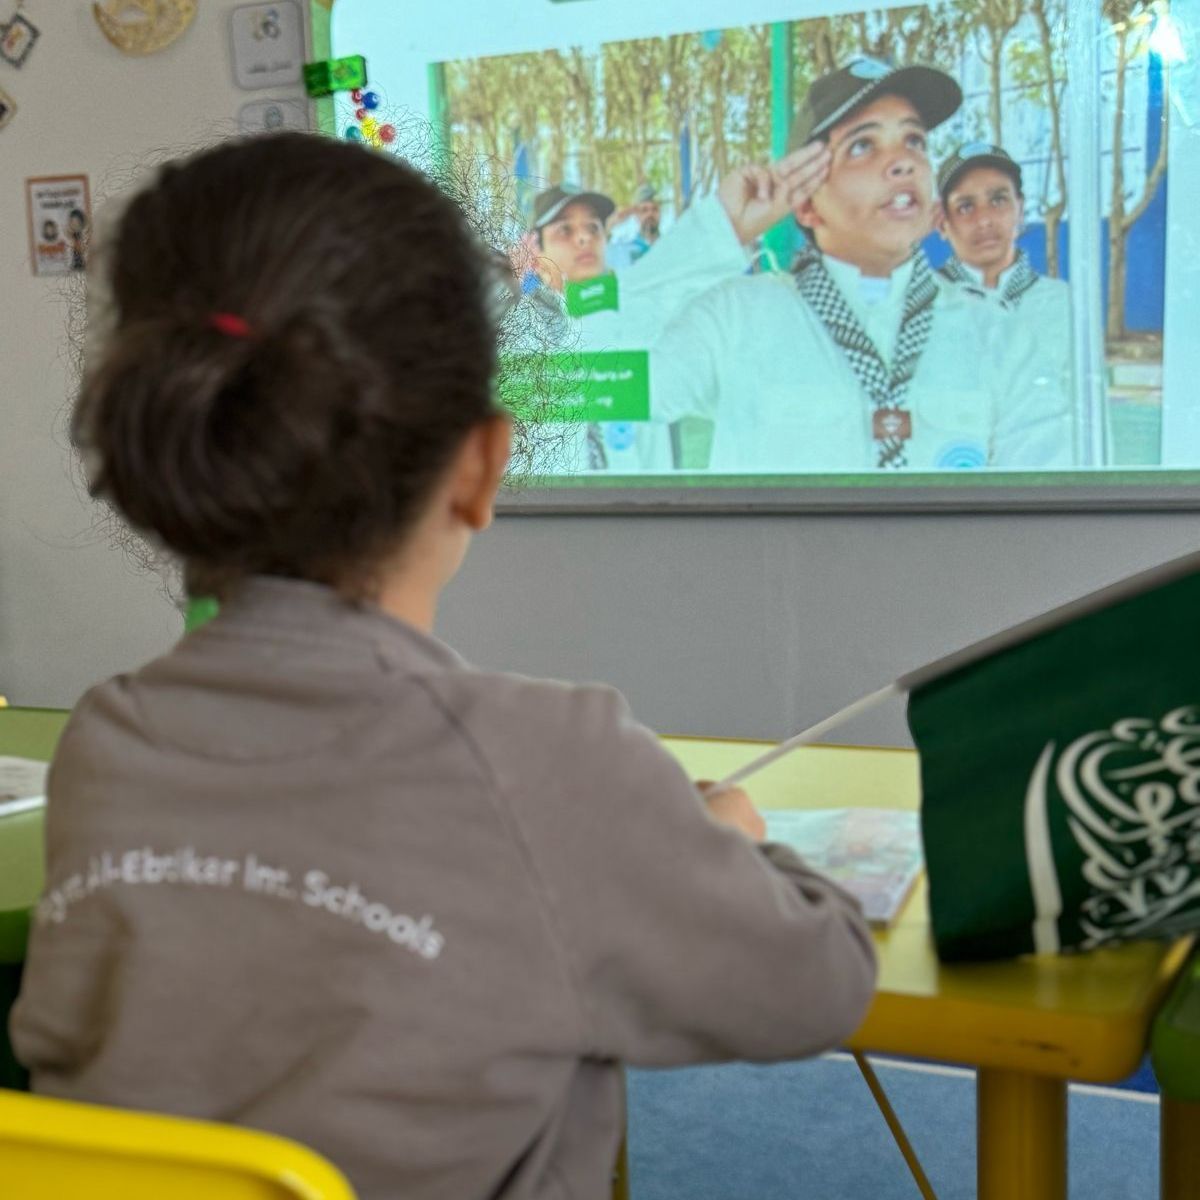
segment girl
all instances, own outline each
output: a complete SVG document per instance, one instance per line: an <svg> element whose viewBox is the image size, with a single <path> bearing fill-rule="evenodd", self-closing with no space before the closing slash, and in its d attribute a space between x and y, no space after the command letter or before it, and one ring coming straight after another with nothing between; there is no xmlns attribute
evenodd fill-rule
<svg viewBox="0 0 1200 1200"><path fill-rule="evenodd" d="M421 174L395 160L326 138L286 133L222 145L166 170L126 208L102 268L112 295L112 329L91 362L73 420L95 493L182 558L192 585L221 596L221 615L145 668L95 687L77 706L49 780L48 877L11 1032L36 1089L52 1095L241 1123L285 1134L321 1150L345 1171L364 1200L604 1197L623 1126L620 1062L657 1065L809 1055L837 1043L861 1021L874 984L871 939L854 902L780 846L760 844L764 825L742 792L704 799L614 691L477 671L432 635L437 599L491 515L508 456L510 423L492 400L496 353L484 258L460 210Z"/></svg>

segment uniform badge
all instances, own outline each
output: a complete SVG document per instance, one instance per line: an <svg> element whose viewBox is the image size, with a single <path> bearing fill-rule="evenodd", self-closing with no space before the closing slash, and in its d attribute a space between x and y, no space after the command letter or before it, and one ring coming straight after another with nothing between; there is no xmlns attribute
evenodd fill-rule
<svg viewBox="0 0 1200 1200"><path fill-rule="evenodd" d="M878 441L894 440L907 441L912 435L912 420L910 411L902 408L882 407L874 411L872 421L873 438Z"/></svg>

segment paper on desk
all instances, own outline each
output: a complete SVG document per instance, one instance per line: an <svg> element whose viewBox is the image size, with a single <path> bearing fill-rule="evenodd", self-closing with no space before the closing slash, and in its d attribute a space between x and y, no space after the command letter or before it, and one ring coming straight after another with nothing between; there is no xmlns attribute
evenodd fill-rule
<svg viewBox="0 0 1200 1200"><path fill-rule="evenodd" d="M41 803L45 793L48 764L41 761L9 756L0 756L0 817L36 806L31 801Z"/></svg>
<svg viewBox="0 0 1200 1200"><path fill-rule="evenodd" d="M815 810L793 809L763 810L768 839L790 846L812 867L829 877L858 899L869 922L888 924L897 916L922 869L923 861L918 812L865 807Z"/></svg>

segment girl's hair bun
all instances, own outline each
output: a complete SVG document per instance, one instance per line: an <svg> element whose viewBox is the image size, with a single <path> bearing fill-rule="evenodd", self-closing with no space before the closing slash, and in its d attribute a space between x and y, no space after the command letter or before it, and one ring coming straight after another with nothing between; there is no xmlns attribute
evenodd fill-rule
<svg viewBox="0 0 1200 1200"><path fill-rule="evenodd" d="M424 176L399 162L324 137L284 134L224 145L167 170L129 205L115 233L107 282L115 307L113 332L88 367L73 415L72 434L88 465L91 489L185 560L190 576L232 581L250 573L272 573L341 582L396 545L469 428L495 413L491 392L496 351L480 252L460 210Z"/></svg>

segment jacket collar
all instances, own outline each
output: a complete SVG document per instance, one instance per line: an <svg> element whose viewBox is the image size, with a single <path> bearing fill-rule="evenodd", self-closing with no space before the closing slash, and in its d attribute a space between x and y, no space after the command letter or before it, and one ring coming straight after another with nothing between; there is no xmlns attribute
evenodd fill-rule
<svg viewBox="0 0 1200 1200"><path fill-rule="evenodd" d="M370 602L349 602L331 588L314 582L271 576L255 576L245 581L222 604L217 616L188 637L193 638L231 636L251 637L263 643L288 643L299 650L330 651L347 659L369 655L385 670L455 669L466 665L459 655L439 639L387 613Z"/></svg>

